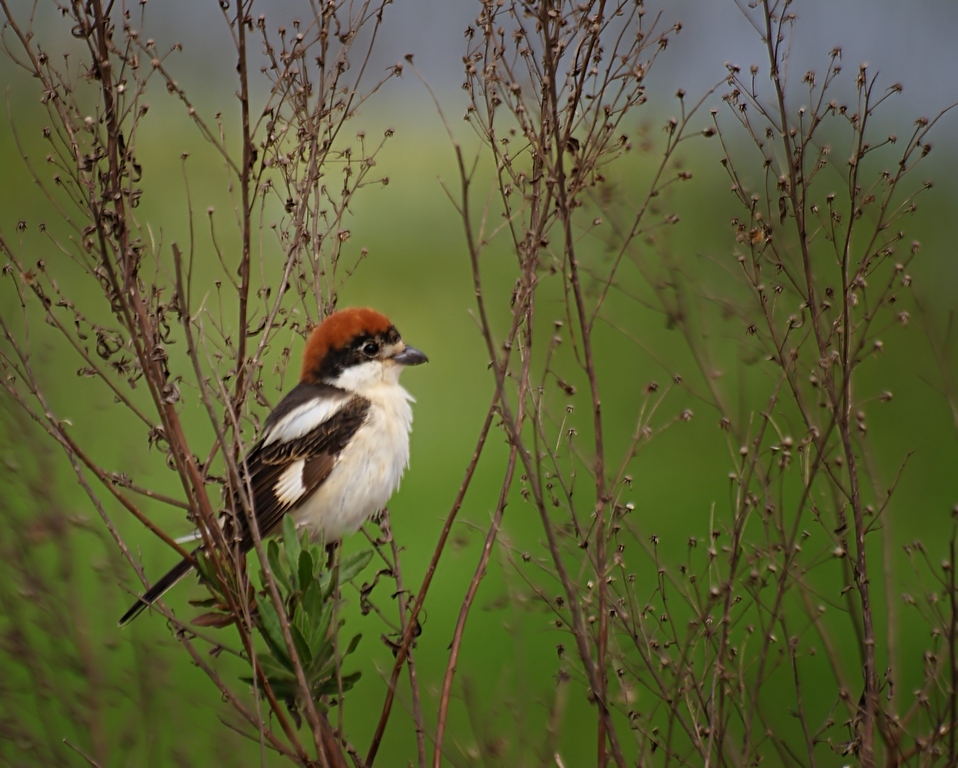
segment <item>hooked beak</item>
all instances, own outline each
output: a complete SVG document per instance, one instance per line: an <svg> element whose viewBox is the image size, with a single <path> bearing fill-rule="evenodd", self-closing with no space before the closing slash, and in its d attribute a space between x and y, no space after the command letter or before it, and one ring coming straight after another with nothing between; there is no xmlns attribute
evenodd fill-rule
<svg viewBox="0 0 958 768"><path fill-rule="evenodd" d="M407 345L402 351L392 356L393 361L404 366L417 365L428 362L428 357L421 351L411 346Z"/></svg>

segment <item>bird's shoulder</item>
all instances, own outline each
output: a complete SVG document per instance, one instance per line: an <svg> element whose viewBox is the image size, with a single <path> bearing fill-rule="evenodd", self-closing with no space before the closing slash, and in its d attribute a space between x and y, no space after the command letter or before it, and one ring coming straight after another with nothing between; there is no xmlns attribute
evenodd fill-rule
<svg viewBox="0 0 958 768"><path fill-rule="evenodd" d="M327 384L302 382L288 393L267 418L261 438L254 448L252 458L267 463L280 463L322 453L338 454L367 417L371 403L366 398Z"/></svg>

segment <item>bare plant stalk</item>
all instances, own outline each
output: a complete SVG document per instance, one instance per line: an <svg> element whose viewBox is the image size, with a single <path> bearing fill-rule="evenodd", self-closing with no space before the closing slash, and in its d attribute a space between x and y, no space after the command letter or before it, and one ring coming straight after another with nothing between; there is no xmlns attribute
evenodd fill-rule
<svg viewBox="0 0 958 768"><path fill-rule="evenodd" d="M252 0L239 0L222 11L237 55L240 155L234 159L224 120L207 116L170 73L170 56L181 48L175 43L166 54L144 33L145 5L136 17L126 8L95 1L65 9L75 39L65 61L83 60L87 78L48 53L29 13L23 19L3 0L5 54L39 81L49 124L45 132L53 183L26 161L49 202L62 216L68 236L46 233L59 260L36 259L15 251L5 236L0 245L20 307L3 309L1 361L5 387L24 411L60 444L124 557L143 581L140 565L85 478L95 477L113 499L182 558L194 557L156 524L144 504L161 502L185 511L201 535L213 580L230 586L219 596L229 617L217 622L236 626L243 657L251 663L256 715L243 701L247 693L226 686L213 664L200 665L246 722L256 728L261 751L270 746L299 765L343 765L345 758L326 718L317 711L276 580L254 524L255 547L299 694L278 696L257 640L244 559L223 537L211 491L223 492L233 514L250 515L248 492L239 482L244 443L241 434L251 392L260 406L269 404L263 392L264 361L282 330L308 331L293 318L317 319L329 311L342 284L365 253L352 255L343 222L355 194L374 180L371 173L381 141L369 146L360 131L356 157L340 129L397 69L361 91L385 3L339 3L310 7L303 34L288 38L284 26L254 15ZM225 165L230 190L236 189L240 246L238 263L221 252L210 212L213 246L238 309L233 321L197 297L195 254L192 201L187 194L191 225L188 261L175 243L170 250L153 236L163 224L145 225L137 218L138 203L153 190L143 185L138 130L150 108L144 99L152 80L167 89ZM125 418L147 428L149 444L137 461L148 466L155 455L175 473L181 493L169 494L104 466L89 438L67 427L46 394L57 387L33 366L34 346L29 320L39 310L59 336L67 369L71 354L81 361L79 375L96 380ZM280 210L279 249L284 257L279 275L266 268L275 254L254 235L257 225L265 232L276 210ZM209 423L185 426L180 401L183 384L199 394ZM286 709L296 699L307 720L316 757L307 756ZM256 105L251 73L264 71L268 85L266 104ZM343 185L317 183L331 166L343 169ZM258 63L248 40L252 31L264 41L265 59ZM161 605L157 606L187 645L190 633ZM64 278L66 267L79 270L82 290ZM113 762L102 740L97 749L99 763ZM174 355L177 340L186 344L185 359ZM269 718L260 715L260 696L268 704ZM312 270L317 281L300 279ZM274 734L269 717L281 726Z"/></svg>

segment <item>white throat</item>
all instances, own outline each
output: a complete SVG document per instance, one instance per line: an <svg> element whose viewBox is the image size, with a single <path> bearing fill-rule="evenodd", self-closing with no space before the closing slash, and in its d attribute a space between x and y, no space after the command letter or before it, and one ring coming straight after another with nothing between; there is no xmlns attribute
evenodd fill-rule
<svg viewBox="0 0 958 768"><path fill-rule="evenodd" d="M350 392L367 398L376 402L383 394L382 390L396 388L402 391L408 400L413 400L399 385L399 379L403 366L392 362L386 362L379 360L370 360L346 368L337 378L328 380L329 384Z"/></svg>

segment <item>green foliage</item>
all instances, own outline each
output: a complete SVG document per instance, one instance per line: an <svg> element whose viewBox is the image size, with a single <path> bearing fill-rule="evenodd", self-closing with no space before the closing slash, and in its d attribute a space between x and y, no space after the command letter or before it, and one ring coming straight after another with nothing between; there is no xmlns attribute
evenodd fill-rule
<svg viewBox="0 0 958 768"><path fill-rule="evenodd" d="M291 712L296 713L301 692L296 673L296 665L284 636L283 623L288 622L289 634L314 702L322 708L321 697L349 691L360 678L360 672L343 675L339 673L341 662L357 649L362 634L353 635L344 649L339 648L338 637L345 621L340 615L345 603L340 588L356 579L372 559L372 550L366 550L347 556L330 568L324 569L324 548L311 542L307 534L298 535L292 518L288 516L284 520L282 545L273 538L265 542L269 575L262 569L259 573L260 590L247 589L247 598L253 623L266 648L257 654L255 663L261 667L275 695L286 702ZM214 565L209 557L199 557L197 566L201 576L214 595L213 599L194 603L219 608L193 620L193 625L219 627L231 625L236 619L229 606L240 593L237 588L240 581L231 568ZM284 606L284 617L278 613L269 589L270 574ZM252 675L240 679L251 685L257 683Z"/></svg>
<svg viewBox="0 0 958 768"><path fill-rule="evenodd" d="M288 516L284 519L282 548L273 538L267 542L266 548L270 571L282 598L293 644L314 701L322 707L321 697L348 691L359 680L361 673L339 674L340 662L356 650L362 634L354 635L344 649L338 654L338 635L345 622L338 613L344 603L340 588L354 580L371 560L373 551L367 550L351 555L329 569L323 570L324 553L322 548L310 542L307 533L299 538L292 518ZM297 700L301 692L296 678L295 667L283 634L283 618L278 614L269 593L267 573L260 571L260 579L263 589L255 595L254 623L269 652L256 656L274 692L295 712ZM245 682L253 684L253 678L244 678Z"/></svg>

